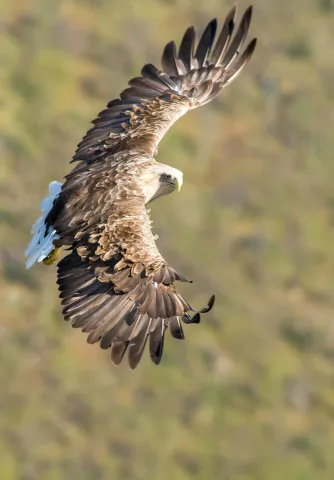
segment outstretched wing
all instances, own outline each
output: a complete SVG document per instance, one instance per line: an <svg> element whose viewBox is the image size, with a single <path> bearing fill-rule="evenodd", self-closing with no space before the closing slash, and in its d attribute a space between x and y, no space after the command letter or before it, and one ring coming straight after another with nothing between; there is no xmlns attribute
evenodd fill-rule
<svg viewBox="0 0 334 480"><path fill-rule="evenodd" d="M175 289L174 281L187 281L164 261L157 248L150 227L150 222L143 199L138 197L116 201L115 195L110 201L113 205L112 212L104 224L95 225L89 232L77 232L75 249L58 264L58 281L65 319L71 321L72 326L89 333L88 343L100 342L101 349L111 348L111 357L116 366L120 363L127 349L130 368L135 368L141 359L148 337L151 360L156 364L160 363L163 349L165 331L169 325L173 338L184 339L181 320L186 323L199 323L201 314L211 309L214 299L210 299L208 307L191 316L192 308ZM89 215L95 211L100 192L92 192L93 196L85 213Z"/></svg>
<svg viewBox="0 0 334 480"><path fill-rule="evenodd" d="M216 41L217 19L212 20L207 26L195 50L195 27L188 28L183 37L178 52L173 41L166 45L162 58L162 72L151 64L144 65L140 76L130 80L129 87L120 94L120 98L111 101L92 123L94 127L89 130L79 145L72 161L91 162L112 153L124 150L133 150L153 156L160 140L173 123L189 110L205 104L214 98L222 88L231 83L238 75L251 58L256 45L256 39L253 39L241 53L250 25L253 7L249 7L244 14L234 36L236 7L232 9L226 18Z"/></svg>

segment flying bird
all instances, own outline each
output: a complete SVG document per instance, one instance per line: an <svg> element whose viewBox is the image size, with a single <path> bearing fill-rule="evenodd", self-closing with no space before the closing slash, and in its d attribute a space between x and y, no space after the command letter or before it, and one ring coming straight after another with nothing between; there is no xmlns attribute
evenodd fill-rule
<svg viewBox="0 0 334 480"><path fill-rule="evenodd" d="M161 70L148 63L141 69L141 76L133 78L117 99L110 101L105 110L101 111L80 143L72 160L76 165L63 182L51 182L49 186L50 195L41 203L42 214L32 228L33 237L26 251L27 269L37 261L49 264L56 263L61 246L70 251L58 264L58 283L64 318L88 334L87 343L99 342L102 349L111 349L111 359L115 365L119 365L127 351L130 369L138 365L148 340L150 357L155 364L159 364L162 357L165 331L169 327L172 336L177 339L184 339L182 324L199 323L201 314L211 310L215 297L210 298L207 306L197 313L177 290L176 283L188 281L164 259L157 248L147 207L153 200L181 189L183 178L182 171L156 161L155 156L159 142L173 123L187 112L209 102L238 76L253 54L256 44L255 38L243 48L248 32L252 15L252 6L242 16L239 26L235 27L235 7L229 12L218 34L216 18L209 23L196 46L195 30L192 25L185 32L178 50L173 41L167 44L162 55Z"/></svg>

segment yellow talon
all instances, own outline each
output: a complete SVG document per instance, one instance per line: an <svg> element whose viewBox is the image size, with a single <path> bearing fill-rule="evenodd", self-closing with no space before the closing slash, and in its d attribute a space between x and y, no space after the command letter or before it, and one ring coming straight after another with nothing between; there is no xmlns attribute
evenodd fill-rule
<svg viewBox="0 0 334 480"><path fill-rule="evenodd" d="M43 258L43 263L46 265L51 265L57 261L59 259L61 247L57 247L44 259Z"/></svg>

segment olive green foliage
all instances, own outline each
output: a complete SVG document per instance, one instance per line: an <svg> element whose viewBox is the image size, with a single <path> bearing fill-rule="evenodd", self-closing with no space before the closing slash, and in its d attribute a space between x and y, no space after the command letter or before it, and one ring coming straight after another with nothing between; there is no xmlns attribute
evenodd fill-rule
<svg viewBox="0 0 334 480"><path fill-rule="evenodd" d="M26 272L23 257L32 223L39 214L38 204L46 193L48 181L62 178L70 169L69 162L76 146L98 111L124 88L128 79L137 75L145 62L159 63L162 46L173 37L179 41L187 25L195 23L201 30L214 15L222 19L234 3L226 0L0 0L0 155L0 369L0 479L203 480L332 480L334 475L334 187L333 135L334 123L334 0L255 0L254 22L250 31L260 39L255 55L240 77L211 104L187 115L174 126L160 145L159 160L182 169L186 180L183 189L151 206L159 248L172 265L195 283L180 287L191 303L200 308L213 292L217 295L216 307L199 324L185 327L186 342L167 339L162 364L156 368L146 355L136 372L126 366L113 367L106 352L85 343L85 336L62 320L56 282L56 268L38 265ZM240 9L248 5L240 0Z"/></svg>

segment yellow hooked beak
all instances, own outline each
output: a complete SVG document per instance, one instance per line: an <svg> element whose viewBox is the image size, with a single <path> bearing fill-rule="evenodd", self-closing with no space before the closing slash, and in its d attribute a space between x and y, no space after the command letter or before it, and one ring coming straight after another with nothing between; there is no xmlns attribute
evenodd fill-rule
<svg viewBox="0 0 334 480"><path fill-rule="evenodd" d="M181 188L183 184L183 179L182 177L180 178L175 178L175 186L178 192L180 192Z"/></svg>

